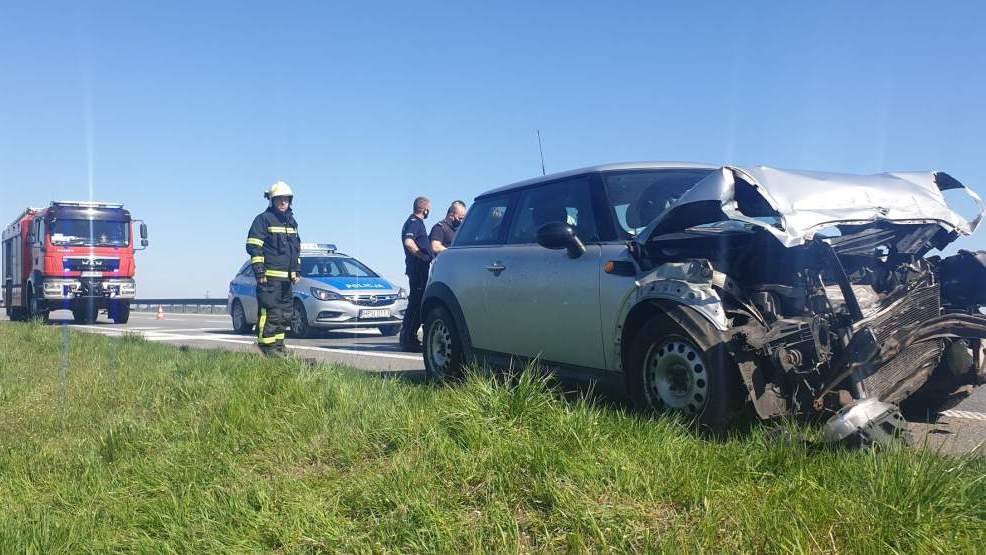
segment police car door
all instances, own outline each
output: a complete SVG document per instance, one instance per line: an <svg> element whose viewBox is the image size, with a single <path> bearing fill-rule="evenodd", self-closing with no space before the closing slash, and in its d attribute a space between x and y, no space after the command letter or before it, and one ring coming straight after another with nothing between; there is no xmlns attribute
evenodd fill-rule
<svg viewBox="0 0 986 555"><path fill-rule="evenodd" d="M522 190L514 212L504 246L498 249L502 268L491 280L487 300L501 352L571 365L595 368L606 368L602 345L599 300L599 284L601 269L599 244L591 244L598 238L590 191L590 177L577 176ZM570 258L566 250L549 250L536 243L536 232L543 224L562 221L574 226L587 250L578 258Z"/></svg>

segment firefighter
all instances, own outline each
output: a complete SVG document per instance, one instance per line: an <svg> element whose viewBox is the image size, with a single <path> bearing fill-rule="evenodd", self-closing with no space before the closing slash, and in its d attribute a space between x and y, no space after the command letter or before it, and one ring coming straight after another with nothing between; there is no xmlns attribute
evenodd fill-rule
<svg viewBox="0 0 986 555"><path fill-rule="evenodd" d="M278 180L264 195L271 202L267 209L255 217L248 233L246 246L257 282L258 320L258 347L267 356L286 356L287 352L284 344L285 332L293 316L293 304L292 285L300 279L300 239L292 212L293 192L287 183Z"/></svg>

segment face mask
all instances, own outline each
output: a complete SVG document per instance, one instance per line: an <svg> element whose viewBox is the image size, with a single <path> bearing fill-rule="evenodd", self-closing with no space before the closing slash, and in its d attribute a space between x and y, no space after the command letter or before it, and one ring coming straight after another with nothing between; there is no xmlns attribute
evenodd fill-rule
<svg viewBox="0 0 986 555"><path fill-rule="evenodd" d="M456 218L452 218L449 224L450 226L453 230L457 230L460 225L461 225L462 221L462 220Z"/></svg>
<svg viewBox="0 0 986 555"><path fill-rule="evenodd" d="M428 210L424 210L423 213L423 219L427 219L429 217L430 211Z"/></svg>

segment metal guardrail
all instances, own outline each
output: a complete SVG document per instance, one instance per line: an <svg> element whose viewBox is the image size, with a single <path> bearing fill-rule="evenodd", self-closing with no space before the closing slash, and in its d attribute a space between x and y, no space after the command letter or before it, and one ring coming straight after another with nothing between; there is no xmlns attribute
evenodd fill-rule
<svg viewBox="0 0 986 555"><path fill-rule="evenodd" d="M173 313L192 313L227 314L227 299L223 298L196 299L192 298L178 298L170 299L164 298L162 299L136 299L131 302L131 310L141 312L157 312L160 307L164 312Z"/></svg>

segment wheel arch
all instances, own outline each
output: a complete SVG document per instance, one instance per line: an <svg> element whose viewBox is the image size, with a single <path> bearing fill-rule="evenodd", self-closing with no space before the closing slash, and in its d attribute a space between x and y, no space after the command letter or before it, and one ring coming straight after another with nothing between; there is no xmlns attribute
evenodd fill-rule
<svg viewBox="0 0 986 555"><path fill-rule="evenodd" d="M694 338L704 338L713 332L719 332L715 322L710 320L707 316L688 306L668 299L652 298L641 301L631 309L624 320L620 330L620 354L621 370L626 371L627 358L632 340L635 335L647 322L658 316L665 316L677 324L687 333Z"/></svg>
<svg viewBox="0 0 986 555"><path fill-rule="evenodd" d="M461 306L451 288L441 282L432 282L427 285L424 293L422 303L422 319L431 310L435 307L439 306L443 307L450 312L454 320L464 344L464 352L471 352L471 338L468 327Z"/></svg>

